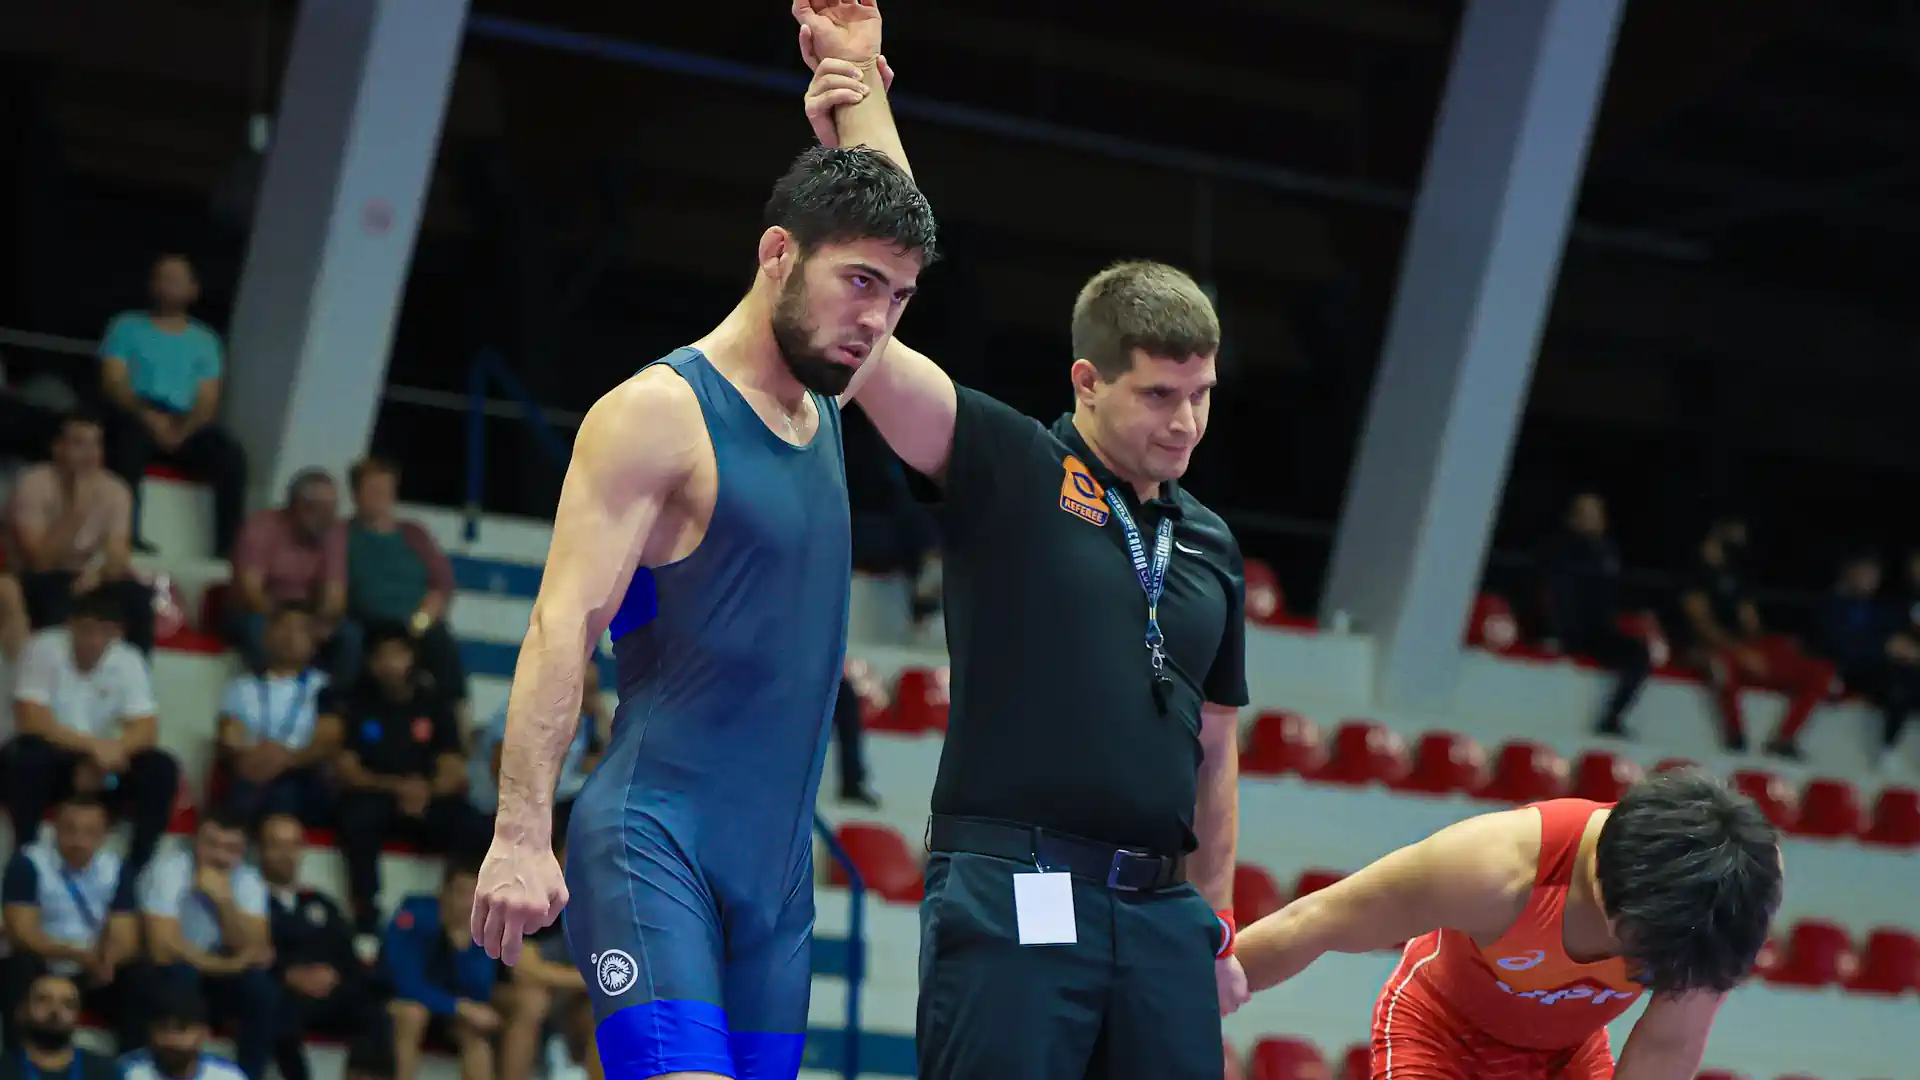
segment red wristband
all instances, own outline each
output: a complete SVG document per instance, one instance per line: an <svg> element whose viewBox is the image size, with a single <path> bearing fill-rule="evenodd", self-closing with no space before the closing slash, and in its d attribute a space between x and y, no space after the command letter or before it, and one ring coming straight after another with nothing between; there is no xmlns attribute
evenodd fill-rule
<svg viewBox="0 0 1920 1080"><path fill-rule="evenodd" d="M1230 909L1223 909L1215 912L1215 916L1221 927L1223 935L1223 941L1221 945L1216 951L1216 958L1223 958L1232 954L1237 935L1237 930L1234 912Z"/></svg>

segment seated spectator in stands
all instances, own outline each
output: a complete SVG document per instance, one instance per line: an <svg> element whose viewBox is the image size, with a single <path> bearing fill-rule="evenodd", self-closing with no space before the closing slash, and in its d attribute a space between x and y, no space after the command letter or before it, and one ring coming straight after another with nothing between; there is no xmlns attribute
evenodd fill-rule
<svg viewBox="0 0 1920 1080"><path fill-rule="evenodd" d="M547 1080L561 1080L564 1075L584 1072L594 1080L602 1076L597 1051L590 1050L594 1025L583 978L573 961L559 922L531 936L517 964L504 974L509 980L501 994L506 1014L499 1049L499 1080L531 1080L542 1037L551 1019L559 1029L547 1048ZM563 843L556 852L563 866L566 860ZM579 1015L585 1010L584 1027Z"/></svg>
<svg viewBox="0 0 1920 1080"><path fill-rule="evenodd" d="M174 849L158 857L140 878L139 897L151 965L140 972L136 993L149 1004L207 997L219 1018L233 1022L237 1027L236 1059L251 1080L264 1080L276 1038L275 1027L280 1013L279 990L270 973L272 951L266 886L258 872L244 862L247 843L244 819L218 807L203 817L189 850ZM204 1040L205 1017L179 1017L164 1012L149 1015L157 1027L168 1021L197 1022ZM185 1053L186 1036L174 1030L174 1042L163 1053ZM192 1076L173 1070L164 1056L156 1060L168 1077Z"/></svg>
<svg viewBox="0 0 1920 1080"><path fill-rule="evenodd" d="M1736 518L1724 518L1714 524L1700 546L1696 566L1680 597L1680 618L1675 622L1690 660L1702 669L1714 688L1727 748L1739 753L1747 747L1740 693L1746 687L1777 690L1789 696L1788 709L1766 749L1777 756L1798 758L1797 737L1813 712L1831 693L1837 672L1832 663L1807 655L1790 638L1767 635L1740 571L1747 543L1746 523Z"/></svg>
<svg viewBox="0 0 1920 1080"><path fill-rule="evenodd" d="M395 1080L397 1071L391 1031L382 1031L376 1034L363 1035L349 1046L344 1067L343 1080Z"/></svg>
<svg viewBox="0 0 1920 1080"><path fill-rule="evenodd" d="M340 789L335 809L336 837L347 868L350 901L358 929L367 934L378 928L379 854L385 841L401 839L435 852L461 854L486 847L492 826L465 803L466 767L457 722L443 698L421 687L415 678L414 640L404 628L376 626L369 631L368 676L342 706L347 741L336 761L335 776Z"/></svg>
<svg viewBox="0 0 1920 1080"><path fill-rule="evenodd" d="M15 1017L32 984L48 972L74 981L86 1007L109 1018L124 1046L139 1045L138 1026L141 1010L123 999L116 977L125 964L137 958L139 942L132 873L127 872L119 855L102 850L109 818L99 801L78 795L63 802L56 815L53 841L20 846L8 863L0 890L11 954L4 962L3 1002L7 1045L18 1045Z"/></svg>
<svg viewBox="0 0 1920 1080"><path fill-rule="evenodd" d="M344 742L338 699L326 674L313 668L313 616L305 607L290 603L275 610L266 630L267 665L261 673L241 675L229 685L219 718L219 751L231 775L228 803L250 821L266 813L291 814L312 826L327 822L329 794L324 770Z"/></svg>
<svg viewBox="0 0 1920 1080"><path fill-rule="evenodd" d="M260 670L266 665L265 628L268 616L285 603L303 604L315 613L316 655L338 685L350 686L358 680L364 652L358 623L346 619L346 571L343 549L329 540L338 527L338 488L325 470L313 469L298 474L289 484L286 506L263 509L246 520L234 552L234 609L227 614L228 635L252 670Z"/></svg>
<svg viewBox="0 0 1920 1080"><path fill-rule="evenodd" d="M1600 735L1624 736L1624 718L1652 670L1652 658L1646 641L1621 632L1616 623L1622 613L1619 595L1621 559L1607 531L1606 505L1599 495L1590 492L1577 495L1570 506L1563 530L1547 545L1539 560L1545 597L1545 629L1551 645L1561 651L1592 658L1616 672L1616 680L1595 726Z"/></svg>
<svg viewBox="0 0 1920 1080"><path fill-rule="evenodd" d="M170 819L179 787L180 769L174 758L158 748L157 708L146 660L119 638L120 605L113 597L96 592L77 597L67 625L34 633L25 650L13 691L18 732L8 747L7 805L18 837L34 837L47 807L72 791L98 792L127 817L134 829L128 862L134 874L147 864Z"/></svg>
<svg viewBox="0 0 1920 1080"><path fill-rule="evenodd" d="M1920 641L1909 635L1905 612L1879 595L1883 571L1877 555L1859 552L1845 561L1833 589L1816 608L1815 639L1823 655L1837 664L1844 684L1880 704L1883 720L1881 752L1883 761L1896 744L1909 713L1920 698Z"/></svg>
<svg viewBox="0 0 1920 1080"><path fill-rule="evenodd" d="M612 711L600 693L598 665L590 662L583 669L583 692L578 725L563 762L555 794L553 833L556 846L564 841L574 803L610 739ZM467 797L470 805L490 823L498 807L498 784L508 711L504 705L486 726L477 731L468 762Z"/></svg>
<svg viewBox="0 0 1920 1080"><path fill-rule="evenodd" d="M282 1080L309 1080L310 1072L303 1040L312 1032L351 1037L373 1029L374 1019L385 1020L378 1010L366 970L355 954L351 922L333 900L322 890L301 884L298 873L306 842L301 822L293 817L278 813L265 819L260 828L260 872L268 887L269 916L274 954L273 971L281 987L281 1014L275 1058Z"/></svg>
<svg viewBox="0 0 1920 1080"><path fill-rule="evenodd" d="M64 418L53 446L52 462L21 469L8 503L4 547L8 565L15 567L34 627L56 626L66 621L74 595L101 589L120 600L128 640L144 653L152 650L154 633L152 586L134 576L131 565L132 494L127 484L102 466L102 429L97 419L77 412Z"/></svg>
<svg viewBox="0 0 1920 1080"><path fill-rule="evenodd" d="M429 1036L457 1047L462 1080L495 1080L492 1039L503 1030L504 1019L493 1003L499 964L473 941L470 920L478 867L474 860L449 861L439 895L412 895L400 903L387 929L383 945L383 963L394 990L391 1011L396 1059L396 1080L417 1080L422 1046Z"/></svg>
<svg viewBox="0 0 1920 1080"><path fill-rule="evenodd" d="M344 528L333 531L334 563L345 562L348 616L364 625L391 623L405 626L416 640L419 667L433 680L438 692L460 707L467 698L465 675L446 617L454 586L451 563L422 525L396 517L399 466L382 458L368 458L354 465L350 478L355 514Z"/></svg>
<svg viewBox="0 0 1920 1080"><path fill-rule="evenodd" d="M205 481L213 490L215 555L225 557L231 550L239 526L245 497L246 467L242 449L215 420L221 397L224 361L222 342L212 329L187 314L200 293L192 263L183 255L168 254L156 259L150 281L151 308L119 313L109 323L99 347L103 395L115 411L108 418L109 465L136 492L155 454L173 460Z"/></svg>
<svg viewBox="0 0 1920 1080"><path fill-rule="evenodd" d="M33 980L13 1017L21 1037L17 1042L9 1035L9 1049L19 1048L0 1057L0 1080L122 1080L122 1070L111 1058L74 1045L82 1006L80 990L72 980L49 972Z"/></svg>
<svg viewBox="0 0 1920 1080"><path fill-rule="evenodd" d="M166 999L154 1002L149 1031L149 1049L122 1056L120 1065L125 1080L262 1080L261 1074L249 1073L236 1063L207 1052L205 1045L210 1033L207 1005L198 994L189 990L172 993Z"/></svg>

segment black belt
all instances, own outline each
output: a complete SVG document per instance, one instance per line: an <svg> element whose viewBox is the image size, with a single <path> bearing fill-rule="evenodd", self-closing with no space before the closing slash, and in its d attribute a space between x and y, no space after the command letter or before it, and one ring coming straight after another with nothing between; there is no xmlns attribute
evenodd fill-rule
<svg viewBox="0 0 1920 1080"><path fill-rule="evenodd" d="M934 815L929 824L926 849L931 852L972 853L1031 864L1042 870L1067 872L1117 891L1153 891L1186 882L1184 856L1160 856L1036 827L981 819Z"/></svg>

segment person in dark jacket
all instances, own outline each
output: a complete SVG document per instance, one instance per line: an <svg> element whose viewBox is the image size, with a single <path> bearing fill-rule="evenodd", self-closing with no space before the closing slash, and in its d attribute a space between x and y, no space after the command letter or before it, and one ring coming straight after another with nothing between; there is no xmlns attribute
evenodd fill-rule
<svg viewBox="0 0 1920 1080"><path fill-rule="evenodd" d="M283 986L281 1021L274 1057L283 1080L309 1080L310 1070L304 1046L305 1037L316 1030L349 1038L371 1030L376 1008L366 970L354 952L354 926L339 905L322 891L298 882L299 861L306 844L301 820L287 813L267 816L260 826L260 869L269 891L269 915L274 953L274 978Z"/></svg>
<svg viewBox="0 0 1920 1080"><path fill-rule="evenodd" d="M383 945L383 962L396 994L391 1006L396 1062L396 1080L417 1080L422 1045L429 1036L457 1047L463 1077L495 1076L492 1037L502 1028L502 1017L493 1004L498 965L472 938L470 918L478 870L477 861L450 859L439 895L411 895L401 902L388 926Z"/></svg>
<svg viewBox="0 0 1920 1080"><path fill-rule="evenodd" d="M1624 718L1652 670L1652 657L1646 641L1622 632L1616 624L1622 611L1619 598L1620 554L1607 533L1606 505L1599 495L1587 491L1572 499L1563 529L1547 544L1540 560L1547 636L1563 651L1590 657L1616 672L1615 683L1598 718L1597 732L1610 736L1624 736Z"/></svg>
<svg viewBox="0 0 1920 1080"><path fill-rule="evenodd" d="M1908 633L1908 618L1900 606L1879 596L1883 570L1877 555L1862 551L1849 557L1843 564L1835 586L1816 608L1815 638L1821 652L1838 666L1845 685L1879 703L1883 717L1881 752L1883 756L1893 748L1911 710L1920 698L1920 642Z"/></svg>

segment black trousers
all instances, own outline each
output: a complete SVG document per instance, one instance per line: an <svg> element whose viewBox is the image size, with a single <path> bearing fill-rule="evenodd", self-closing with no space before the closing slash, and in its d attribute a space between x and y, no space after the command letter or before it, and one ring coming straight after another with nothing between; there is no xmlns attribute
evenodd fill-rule
<svg viewBox="0 0 1920 1080"><path fill-rule="evenodd" d="M1842 672L1842 679L1848 686L1863 693L1881 707L1883 721L1881 750L1893 749L1911 712L1920 702L1920 668L1887 660L1878 660L1871 665Z"/></svg>
<svg viewBox="0 0 1920 1080"><path fill-rule="evenodd" d="M843 797L865 794L867 787L867 769L864 754L864 731L861 721L861 710L859 696L843 679L838 693L833 716L833 725L839 775L840 793Z"/></svg>
<svg viewBox="0 0 1920 1080"><path fill-rule="evenodd" d="M1625 717L1652 672L1651 654L1645 641L1625 634L1609 625L1590 628L1588 633L1562 642L1569 651L1589 656L1614 672L1616 680L1597 723L1600 731L1617 734L1623 731Z"/></svg>
<svg viewBox="0 0 1920 1080"><path fill-rule="evenodd" d="M244 451L228 432L214 423L199 429L166 457L191 471L211 487L214 497L214 555L224 558L230 553L244 513L246 466ZM139 530L138 494L144 473L160 453L140 416L116 410L107 416L107 465L136 492L136 534Z"/></svg>
<svg viewBox="0 0 1920 1080"><path fill-rule="evenodd" d="M43 571L18 574L31 625L36 629L65 624L73 602L73 583L78 575L72 571ZM128 642L145 654L151 654L155 641L154 593L152 587L132 578L122 578L103 582L99 589L116 596L123 613L124 636Z"/></svg>
<svg viewBox="0 0 1920 1080"><path fill-rule="evenodd" d="M235 975L205 976L188 964L159 965L143 964L130 968L124 977L133 1000L146 1010L171 997L198 994L206 1004L210 1019L217 1025L231 1024L236 1034L234 1061L250 1080L265 1080L277 1036L281 989L269 970L257 967Z"/></svg>
<svg viewBox="0 0 1920 1080"><path fill-rule="evenodd" d="M112 789L102 793L103 799L129 821L133 829L126 873L137 874L149 861L170 820L179 787L180 768L176 760L162 750L152 749L134 755ZM5 801L17 835L26 842L36 835L48 808L73 792L74 771L81 758L34 735L17 735L5 748L8 778Z"/></svg>
<svg viewBox="0 0 1920 1080"><path fill-rule="evenodd" d="M484 851L491 838L491 824L460 796L435 797L421 817L410 817L400 814L394 795L362 788L342 791L335 808L335 837L346 866L352 912L361 930L373 930L378 918L376 903L380 885L379 858L383 843L400 839L435 854L460 855Z"/></svg>
<svg viewBox="0 0 1920 1080"><path fill-rule="evenodd" d="M141 1044L145 1036L145 1017L126 992L126 972L120 971L114 981L104 986L90 981L83 975L73 977L81 990L83 1008L106 1017L123 1053ZM0 961L0 1027L8 1047L21 1046L17 1034L18 1010L33 982L49 970L44 958L17 945L14 954Z"/></svg>
<svg viewBox="0 0 1920 1080"><path fill-rule="evenodd" d="M303 1040L311 1034L333 1035L350 1041L376 1030L376 1025L387 1022L383 1003L368 984L368 980L355 972L346 972L331 994L323 998L310 998L283 984L279 992L280 1017L275 1029L276 1041L273 1058L283 1080L310 1080L310 1070Z"/></svg>
<svg viewBox="0 0 1920 1080"><path fill-rule="evenodd" d="M1077 938L1073 945L1023 946L1018 941L1013 876L1034 867L986 855L938 853L929 858L923 903L916 1041L920 1080L1219 1080L1225 1069L1213 954L1219 943L1220 928L1207 901L1189 884L1150 892L1120 892L1078 877L1072 881Z"/></svg>

